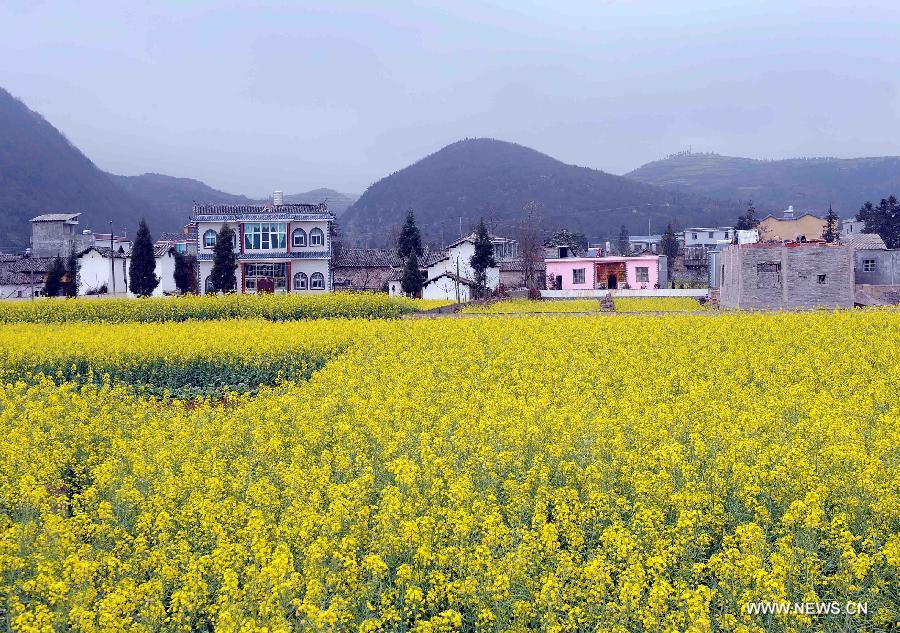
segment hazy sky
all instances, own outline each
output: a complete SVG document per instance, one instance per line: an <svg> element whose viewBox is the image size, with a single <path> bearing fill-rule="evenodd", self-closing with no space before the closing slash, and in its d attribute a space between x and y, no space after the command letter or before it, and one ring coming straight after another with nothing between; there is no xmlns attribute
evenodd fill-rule
<svg viewBox="0 0 900 633"><path fill-rule="evenodd" d="M292 192L323 186L359 193L374 181L458 139L483 135L518 142L568 162L620 173L682 149L765 158L822 155L846 157L900 153L900 1L631 1L360 2L90 1L0 0L0 84L47 118L103 169L124 174L155 172L197 178L226 191L258 196L279 188Z"/></svg>

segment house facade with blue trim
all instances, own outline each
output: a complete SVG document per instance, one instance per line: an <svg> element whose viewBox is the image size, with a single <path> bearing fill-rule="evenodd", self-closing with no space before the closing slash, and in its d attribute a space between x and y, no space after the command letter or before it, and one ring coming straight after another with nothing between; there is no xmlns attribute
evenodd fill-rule
<svg viewBox="0 0 900 633"><path fill-rule="evenodd" d="M331 229L334 217L327 209L326 203L312 204L281 204L280 196L276 196L275 202L264 205L194 204L191 220L196 227L198 287L203 294L212 293L211 276L214 250L219 233L226 225L235 231L233 247L239 267L236 272L238 291L243 293L272 292L322 293L331 291L333 287Z"/></svg>

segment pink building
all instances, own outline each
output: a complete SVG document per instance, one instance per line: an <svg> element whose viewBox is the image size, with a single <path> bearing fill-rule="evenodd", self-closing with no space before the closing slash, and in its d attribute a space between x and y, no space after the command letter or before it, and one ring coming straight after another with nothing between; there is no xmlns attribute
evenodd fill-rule
<svg viewBox="0 0 900 633"><path fill-rule="evenodd" d="M615 289L627 287L633 289L654 289L659 282L660 258L656 254L624 257L575 257L546 259L547 287L552 289L571 290Z"/></svg>

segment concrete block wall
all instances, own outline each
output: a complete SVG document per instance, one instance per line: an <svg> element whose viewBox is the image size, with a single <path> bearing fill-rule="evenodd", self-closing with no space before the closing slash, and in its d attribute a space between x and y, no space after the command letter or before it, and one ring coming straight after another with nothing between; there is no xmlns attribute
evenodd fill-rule
<svg viewBox="0 0 900 633"><path fill-rule="evenodd" d="M854 254L855 279L857 284L882 285L900 285L900 250L866 249L858 249ZM875 270L866 273L864 264L866 260L875 260Z"/></svg>
<svg viewBox="0 0 900 633"><path fill-rule="evenodd" d="M746 309L780 309L826 307L853 307L854 300L853 253L848 246L807 246L789 247L774 245L770 247L744 247L730 246L723 249L720 258L723 269L720 292L720 302L724 307ZM823 283L819 282L819 275L824 275Z"/></svg>

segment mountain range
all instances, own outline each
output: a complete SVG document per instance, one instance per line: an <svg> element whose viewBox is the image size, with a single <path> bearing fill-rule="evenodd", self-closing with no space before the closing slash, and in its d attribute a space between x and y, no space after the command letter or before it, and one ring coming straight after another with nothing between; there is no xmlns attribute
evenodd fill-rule
<svg viewBox="0 0 900 633"><path fill-rule="evenodd" d="M524 205L531 201L541 203L541 226L547 230L564 228L583 233L593 240L611 239L623 224L632 232L646 233L648 223L658 231L670 222L677 224L715 224L736 218L740 209L736 202L720 202L707 196L665 189L594 169L567 164L532 149L513 143L486 138L458 141L375 183L347 210L342 219L346 234L352 236L357 245L384 246L392 242L394 233L409 207L415 211L417 222L427 240L445 243L470 230L482 216L492 231L503 234L514 234L521 224Z"/></svg>
<svg viewBox="0 0 900 633"><path fill-rule="evenodd" d="M900 192L900 157L879 157L844 159L834 158L800 158L780 160L760 160L705 153L684 152L642 166L625 176L648 184L724 200L752 201L764 213L777 212L792 204L797 210L823 214L831 204L841 217L852 217L866 201L876 201Z"/></svg>
<svg viewBox="0 0 900 633"><path fill-rule="evenodd" d="M48 212L81 212L80 228L106 233L112 218L116 232L124 229L133 232L141 218L146 218L153 234L158 235L165 231L178 231L188 221L193 201L233 203L265 202L216 190L197 180L154 174L119 176L102 171L49 122L0 87L0 247L23 249L29 244L31 217ZM330 209L340 215L357 197L327 189L317 189L309 192L285 195L286 200L294 202L320 202L327 199Z"/></svg>
<svg viewBox="0 0 900 633"><path fill-rule="evenodd" d="M545 231L563 228L586 234L591 240L614 239L623 224L633 233L659 232L670 222L677 226L730 224L752 198L760 214L775 213L792 204L797 210L823 213L831 203L842 217L850 217L867 200L875 201L900 192L900 157L795 159L767 161L707 154L681 153L647 164L623 176L565 163L527 147L501 140L480 138L457 141L374 183L359 197L324 188L285 196L286 201L316 203L326 199L338 218L345 241L355 246L388 247L409 208L413 208L424 237L433 244L444 244L469 231L482 216L497 234L514 235L523 222L523 207L530 202L539 202L538 222ZM249 204L267 201L217 190L200 181L152 173L135 176L118 176L102 171L40 115L0 87L0 247L25 248L30 238L29 218L46 212L81 211L81 228L105 232L112 218L116 229L134 230L140 218L146 217L154 234L178 230L187 222L193 201Z"/></svg>

